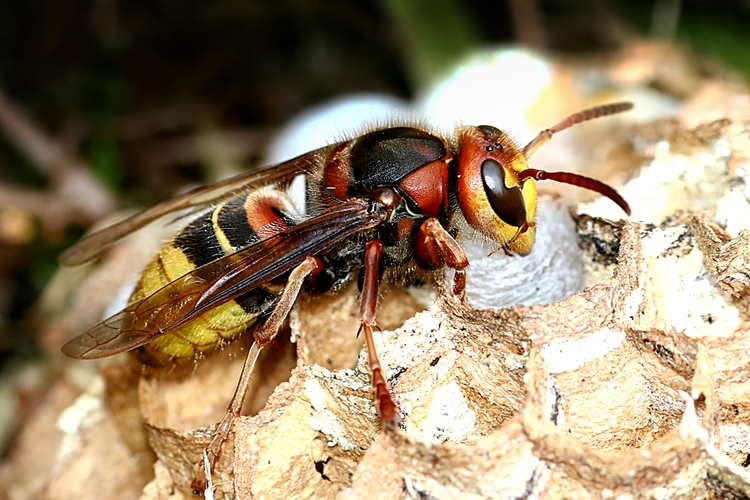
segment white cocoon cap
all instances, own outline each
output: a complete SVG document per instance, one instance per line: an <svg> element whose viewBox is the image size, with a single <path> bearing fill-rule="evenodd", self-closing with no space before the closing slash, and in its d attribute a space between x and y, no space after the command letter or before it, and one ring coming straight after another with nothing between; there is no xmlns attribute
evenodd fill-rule
<svg viewBox="0 0 750 500"><path fill-rule="evenodd" d="M475 308L500 308L515 304L543 304L560 301L584 287L583 267L574 224L566 208L550 198L539 197L537 215L536 242L530 254L524 257L506 255L501 249L488 256L492 248L473 240L461 243L470 261L467 271L466 296Z"/></svg>

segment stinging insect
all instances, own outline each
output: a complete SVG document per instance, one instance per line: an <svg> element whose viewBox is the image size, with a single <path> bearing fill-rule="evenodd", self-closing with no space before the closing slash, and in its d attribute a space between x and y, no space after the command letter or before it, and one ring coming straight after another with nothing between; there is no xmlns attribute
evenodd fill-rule
<svg viewBox="0 0 750 500"><path fill-rule="evenodd" d="M77 265L96 258L108 245L164 215L187 209L195 215L145 268L126 308L67 343L61 350L73 358L95 359L137 349L142 361L155 365L197 358L251 330L255 339L247 354L237 389L205 452L209 466L200 467L192 486L196 494L207 490L206 470L211 471L244 401L253 368L262 348L274 338L301 293L313 294L334 291L357 278L361 284L360 333L364 333L376 406L385 428L395 427L400 417L391 395L374 346L373 336L380 279L412 280L446 268L454 269L453 293L462 296L468 259L455 238L469 227L509 254L528 255L535 240L536 181L548 179L596 191L611 199L630 216L629 205L614 189L594 179L567 172L548 172L528 167L527 159L556 133L584 121L629 110L632 103L617 103L586 109L541 132L522 149L504 132L492 126L459 126L450 140L416 127L394 127L377 130L308 153L278 165L261 168L209 186L197 188L86 237L59 257L64 265ZM283 191L298 174L307 176L307 216L299 215Z"/></svg>

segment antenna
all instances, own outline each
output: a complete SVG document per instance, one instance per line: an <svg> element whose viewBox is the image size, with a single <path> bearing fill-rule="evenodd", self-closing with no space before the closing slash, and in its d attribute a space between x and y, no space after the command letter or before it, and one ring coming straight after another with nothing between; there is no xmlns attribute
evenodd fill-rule
<svg viewBox="0 0 750 500"><path fill-rule="evenodd" d="M551 180L580 187L597 192L609 198L624 210L627 215L631 215L631 210L628 204L618 192L603 182L578 174L567 172L549 172L542 170L529 168L517 173L520 182L530 177L536 180ZM591 108L572 114L554 126L541 132L523 148L523 153L527 159L542 145L550 140L554 134L564 130L572 126L585 121L630 110L634 105L629 102L619 102Z"/></svg>

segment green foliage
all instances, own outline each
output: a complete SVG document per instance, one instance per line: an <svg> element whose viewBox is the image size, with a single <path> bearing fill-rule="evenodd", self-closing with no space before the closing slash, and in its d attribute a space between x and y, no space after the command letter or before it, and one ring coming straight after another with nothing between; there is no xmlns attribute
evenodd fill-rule
<svg viewBox="0 0 750 500"><path fill-rule="evenodd" d="M406 61L405 67L413 87L417 88L431 82L458 61L463 56L478 46L480 41L470 17L460 4L452 0L381 0L384 6L397 23Z"/></svg>

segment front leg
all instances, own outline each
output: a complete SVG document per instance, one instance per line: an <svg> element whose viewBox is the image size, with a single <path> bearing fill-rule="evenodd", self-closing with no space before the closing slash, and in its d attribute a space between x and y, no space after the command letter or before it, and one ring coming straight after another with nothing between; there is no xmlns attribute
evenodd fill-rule
<svg viewBox="0 0 750 500"><path fill-rule="evenodd" d="M415 256L418 263L423 269L438 269L446 266L455 270L453 289L455 295L462 297L465 288L466 278L464 269L468 266L469 262L465 253L461 247L442 225L437 218L432 217L425 220L418 229L415 247Z"/></svg>
<svg viewBox="0 0 750 500"><path fill-rule="evenodd" d="M398 412L398 408L391 397L386 379L376 351L371 327L375 326L375 315L377 307L379 280L379 267L383 249L382 243L377 238L367 242L365 246L364 271L364 282L362 292L360 315L361 324L360 331L364 332L368 356L368 363L370 368L376 406L383 423L388 428L394 428L400 419Z"/></svg>

